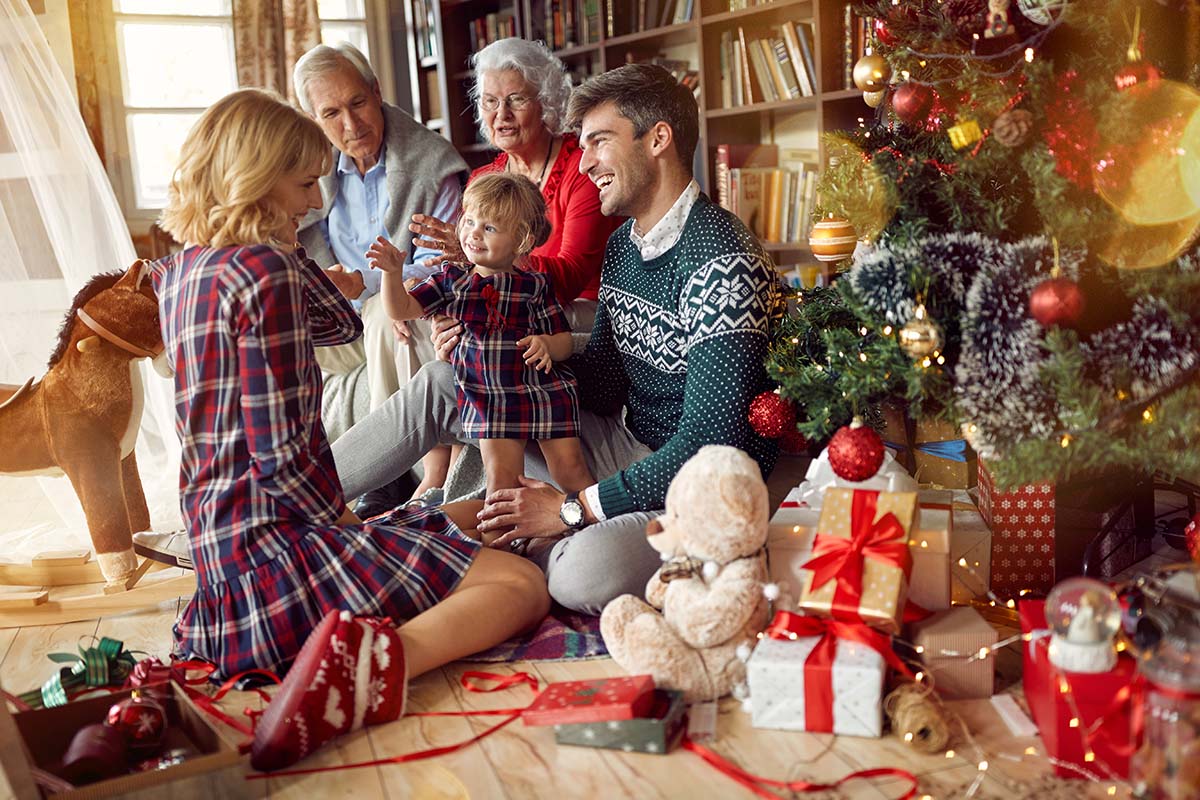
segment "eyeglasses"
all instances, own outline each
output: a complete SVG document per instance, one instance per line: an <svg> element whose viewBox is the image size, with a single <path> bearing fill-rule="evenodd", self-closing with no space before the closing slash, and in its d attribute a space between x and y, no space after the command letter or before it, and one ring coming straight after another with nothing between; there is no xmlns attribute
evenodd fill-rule
<svg viewBox="0 0 1200 800"><path fill-rule="evenodd" d="M480 106L483 111L490 112L495 112L500 108L501 104L506 105L512 112L520 111L532 102L532 98L519 94L511 94L502 99L489 95L481 97L480 102Z"/></svg>

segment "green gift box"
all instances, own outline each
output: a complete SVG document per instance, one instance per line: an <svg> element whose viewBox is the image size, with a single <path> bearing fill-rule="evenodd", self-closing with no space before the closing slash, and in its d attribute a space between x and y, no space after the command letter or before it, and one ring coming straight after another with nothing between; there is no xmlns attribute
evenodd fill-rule
<svg viewBox="0 0 1200 800"><path fill-rule="evenodd" d="M679 742L686 727L686 705L681 691L657 689L653 693L653 701L645 716L616 720L597 721L569 724L558 724L554 726L556 743L574 745L655 754L666 754Z"/></svg>

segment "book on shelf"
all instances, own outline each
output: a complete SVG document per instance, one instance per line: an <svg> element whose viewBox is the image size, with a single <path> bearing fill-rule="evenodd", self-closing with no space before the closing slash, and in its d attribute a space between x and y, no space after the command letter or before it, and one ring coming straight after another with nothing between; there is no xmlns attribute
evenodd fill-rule
<svg viewBox="0 0 1200 800"><path fill-rule="evenodd" d="M777 145L766 143L739 144L735 143L719 143L715 149L715 167L714 174L717 191L718 204L728 210L736 212L733 204L730 180L731 169L747 167L774 167L778 165L779 149Z"/></svg>
<svg viewBox="0 0 1200 800"><path fill-rule="evenodd" d="M781 99L793 99L802 96L795 71L781 37L772 37L761 40L768 46L769 50L766 54L769 58L771 72Z"/></svg>
<svg viewBox="0 0 1200 800"><path fill-rule="evenodd" d="M803 23L784 22L781 26L782 40L792 69L795 74L797 85L803 97L813 96L816 92L816 88L813 78L815 71Z"/></svg>
<svg viewBox="0 0 1200 800"><path fill-rule="evenodd" d="M801 62L807 73L806 83L814 95L818 89L818 74L813 53L813 24L808 22L793 22L790 26L798 41L801 52Z"/></svg>
<svg viewBox="0 0 1200 800"><path fill-rule="evenodd" d="M874 21L872 17L861 15L854 11L851 5L847 4L844 11L843 21L844 73L844 89L856 89L853 79L853 67L859 60L865 56L871 45L871 31Z"/></svg>
<svg viewBox="0 0 1200 800"><path fill-rule="evenodd" d="M804 242L809 230L814 200L817 174L817 152L806 148L783 147L773 144L719 144L716 148L714 176L718 203L738 216L754 234L766 242Z"/></svg>
<svg viewBox="0 0 1200 800"><path fill-rule="evenodd" d="M581 44L588 45L599 43L601 37L600 18L600 0L582 0L580 19L581 23Z"/></svg>
<svg viewBox="0 0 1200 800"><path fill-rule="evenodd" d="M755 98L752 87L750 64L746 42L746 36L743 28L739 26L737 30L738 34L736 45L739 55L742 90L740 104L751 104L762 99L761 95Z"/></svg>
<svg viewBox="0 0 1200 800"><path fill-rule="evenodd" d="M470 47L472 52L477 52L488 45L500 39L516 36L516 22L512 11L490 12L484 16L471 19L467 26Z"/></svg>
<svg viewBox="0 0 1200 800"><path fill-rule="evenodd" d="M771 77L760 39L750 39L748 45L748 54L755 86L759 89L759 97L766 102L771 102L779 100L774 83ZM774 59L772 55L772 64Z"/></svg>

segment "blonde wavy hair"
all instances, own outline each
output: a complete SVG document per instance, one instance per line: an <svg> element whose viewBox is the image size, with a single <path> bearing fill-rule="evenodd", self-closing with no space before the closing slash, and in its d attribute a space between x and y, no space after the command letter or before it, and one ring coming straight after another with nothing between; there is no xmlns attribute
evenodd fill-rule
<svg viewBox="0 0 1200 800"><path fill-rule="evenodd" d="M462 206L464 210L469 209L482 216L490 216L502 224L514 228L520 254L526 254L545 243L553 229L547 217L544 198L535 184L525 177L502 172L483 174L470 182L463 194ZM460 232L466 213L459 218L458 228Z"/></svg>
<svg viewBox="0 0 1200 800"><path fill-rule="evenodd" d="M280 178L319 165L319 175L328 171L331 163L331 146L318 124L272 92L247 88L229 94L207 109L190 131L181 149L180 160L168 189L168 201L158 224L180 242L216 247L273 243L275 234L287 220L287 212L264 200Z"/></svg>

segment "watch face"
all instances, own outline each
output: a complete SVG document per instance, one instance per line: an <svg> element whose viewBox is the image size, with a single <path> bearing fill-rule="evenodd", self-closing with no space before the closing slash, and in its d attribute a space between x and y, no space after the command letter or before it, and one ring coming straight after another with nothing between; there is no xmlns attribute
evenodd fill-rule
<svg viewBox="0 0 1200 800"><path fill-rule="evenodd" d="M583 521L583 510L581 505L577 500L565 501L561 508L560 515L564 523L573 527L577 526Z"/></svg>

